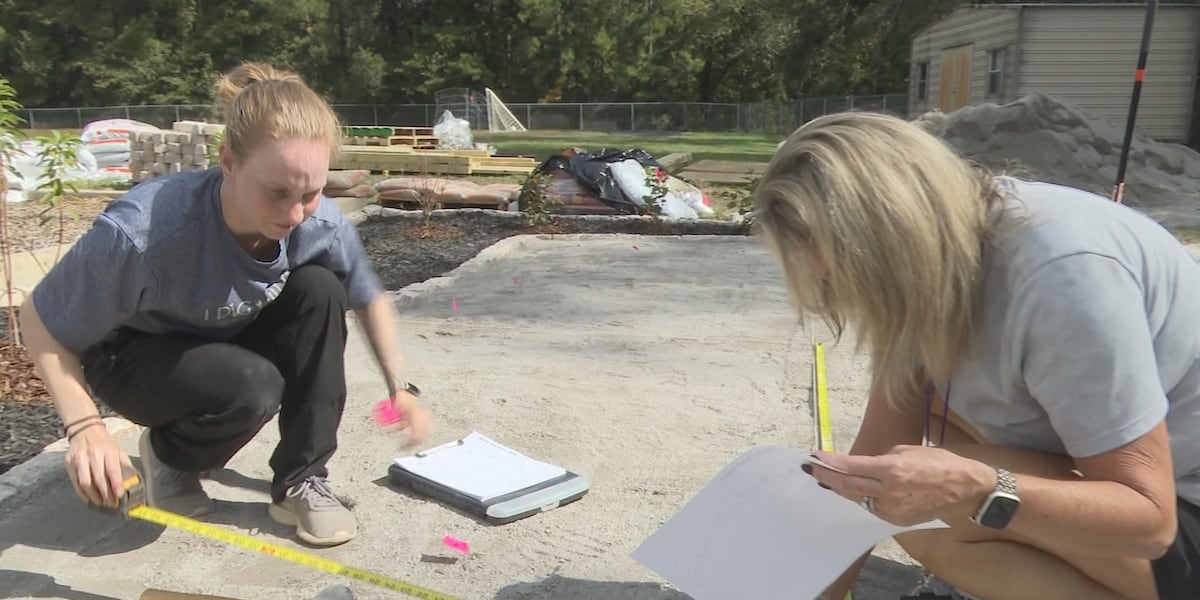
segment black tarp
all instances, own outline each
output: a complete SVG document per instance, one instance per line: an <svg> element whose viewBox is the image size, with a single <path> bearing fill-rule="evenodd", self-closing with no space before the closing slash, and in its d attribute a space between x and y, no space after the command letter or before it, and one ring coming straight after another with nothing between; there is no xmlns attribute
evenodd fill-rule
<svg viewBox="0 0 1200 600"><path fill-rule="evenodd" d="M624 194L613 178L608 164L632 159L645 166L662 168L653 156L641 149L602 149L594 152L581 152L569 157L559 154L546 159L537 169L542 172L551 173L556 170L566 170L579 182L582 187L613 208L623 213L634 214L639 211L639 206Z"/></svg>

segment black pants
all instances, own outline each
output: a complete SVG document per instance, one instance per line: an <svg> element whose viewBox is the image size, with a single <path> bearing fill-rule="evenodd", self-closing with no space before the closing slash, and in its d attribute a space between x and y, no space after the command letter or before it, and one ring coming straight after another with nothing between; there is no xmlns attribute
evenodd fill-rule
<svg viewBox="0 0 1200 600"><path fill-rule="evenodd" d="M347 300L342 285L331 271L319 266L304 266L293 271L276 300L265 307L245 330L228 343L177 335L151 335L126 329L81 356L86 378L95 395L119 415L150 429L151 444L160 460L175 469L192 472L221 468L278 413L280 441L269 461L274 474L271 489L273 501L280 501L288 488L310 476L327 476L326 464L337 448L337 435L346 399L344 356L347 334L345 315Z"/></svg>
<svg viewBox="0 0 1200 600"><path fill-rule="evenodd" d="M1180 498L1177 502L1177 511L1178 527L1176 539L1164 556L1152 561L1152 565L1160 600L1194 600L1200 597L1200 507Z"/></svg>

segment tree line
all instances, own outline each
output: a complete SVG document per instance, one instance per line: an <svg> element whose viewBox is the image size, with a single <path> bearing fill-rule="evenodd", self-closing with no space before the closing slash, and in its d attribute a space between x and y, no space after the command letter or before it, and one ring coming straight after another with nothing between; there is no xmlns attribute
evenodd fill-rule
<svg viewBox="0 0 1200 600"><path fill-rule="evenodd" d="M803 96L895 93L907 90L911 36L961 4L962 0L274 0L236 1L194 0L0 0L0 71L18 91L20 102L29 107L207 103L215 76L244 59L261 60L296 70L332 101L350 103L429 103L437 89L491 87L511 102L596 101L666 101L749 102L789 99Z"/></svg>

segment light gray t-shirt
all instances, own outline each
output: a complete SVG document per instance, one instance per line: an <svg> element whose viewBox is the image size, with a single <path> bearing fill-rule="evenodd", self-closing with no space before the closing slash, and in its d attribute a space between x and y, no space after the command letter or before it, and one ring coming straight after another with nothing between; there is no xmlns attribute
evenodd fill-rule
<svg viewBox="0 0 1200 600"><path fill-rule="evenodd" d="M1012 229L993 240L986 252L981 329L974 350L952 379L949 406L991 442L1083 458L1113 450L1148 432L1165 416L1170 436L1179 495L1200 505L1200 268L1171 233L1143 214L1103 197L1061 186L1002 178L1022 201L1009 214L1024 214L1029 223Z"/></svg>
<svg viewBox="0 0 1200 600"><path fill-rule="evenodd" d="M362 308L382 291L378 276L365 256L356 230L333 201L323 195L316 211L281 241L281 253L271 262L257 261L237 244L222 217L219 195L222 174L219 168L163 176L141 183L111 203L33 291L32 300L52 336L69 349L80 353L121 326L155 334L182 333L225 342L246 327L262 308L277 297L292 269L309 264L322 264L338 276L347 291L350 308Z"/></svg>

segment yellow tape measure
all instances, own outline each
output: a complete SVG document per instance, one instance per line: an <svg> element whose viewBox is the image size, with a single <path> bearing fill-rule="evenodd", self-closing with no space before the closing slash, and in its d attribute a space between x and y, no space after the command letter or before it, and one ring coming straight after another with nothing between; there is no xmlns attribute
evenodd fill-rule
<svg viewBox="0 0 1200 600"><path fill-rule="evenodd" d="M835 450L829 407L825 363L824 346L820 343L814 342L813 384L814 406L814 420L816 424L818 450L831 452ZM847 591L843 600L853 600L852 592Z"/></svg>
<svg viewBox="0 0 1200 600"><path fill-rule="evenodd" d="M222 529L215 526L145 505L140 505L127 510L129 516L153 523L182 530L317 569L336 575L355 579L424 600L459 600L461 599L402 581L346 565L294 549L273 544Z"/></svg>
<svg viewBox="0 0 1200 600"><path fill-rule="evenodd" d="M824 349L822 344L816 342L814 352L814 384L816 400L815 404L818 439L817 443L818 449L833 452L835 447L833 438L828 401Z"/></svg>

